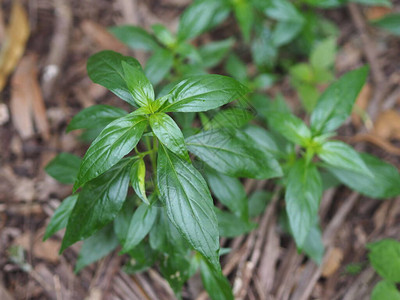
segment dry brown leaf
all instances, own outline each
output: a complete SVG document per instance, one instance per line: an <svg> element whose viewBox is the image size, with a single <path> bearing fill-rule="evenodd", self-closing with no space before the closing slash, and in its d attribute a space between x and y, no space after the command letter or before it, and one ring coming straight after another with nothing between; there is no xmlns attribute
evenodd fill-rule
<svg viewBox="0 0 400 300"><path fill-rule="evenodd" d="M6 37L4 41L3 45L0 51L0 92L4 87L8 77L18 63L24 52L27 40L28 40L30 30L29 23L25 9L22 6L18 1L14 1L14 3L11 12L10 22L8 27L6 31Z"/></svg>
<svg viewBox="0 0 400 300"><path fill-rule="evenodd" d="M356 102L352 113L351 118L353 125L357 127L357 128L361 126L362 122L362 118L360 116L365 113L366 110L370 101L372 93L371 85L367 82L362 89L356 100Z"/></svg>
<svg viewBox="0 0 400 300"><path fill-rule="evenodd" d="M369 21L373 21L379 19L392 12L392 9L388 7L371 6L373 7L368 7L366 11L366 16Z"/></svg>
<svg viewBox="0 0 400 300"><path fill-rule="evenodd" d="M92 21L86 20L82 22L82 27L84 34L95 42L101 49L106 50L111 50L125 54L128 52L128 48L118 40L110 33L106 29L106 28L97 23Z"/></svg>
<svg viewBox="0 0 400 300"><path fill-rule="evenodd" d="M396 155L400 156L400 148L397 147L393 145L385 139L376 135L375 135L369 133L365 134L358 134L352 137L344 139L347 143L351 143L352 144L360 142L368 142L373 144L381 148L387 152Z"/></svg>
<svg viewBox="0 0 400 300"><path fill-rule="evenodd" d="M384 139L388 141L394 139L400 139L400 115L397 111L393 110L387 110L380 113L374 125L374 130L373 128L372 134Z"/></svg>
<svg viewBox="0 0 400 300"><path fill-rule="evenodd" d="M322 268L322 276L325 277L329 277L335 273L339 268L341 264L341 262L343 258L343 251L339 248L336 247L332 249L332 250L328 252L327 257L324 262Z"/></svg>
<svg viewBox="0 0 400 300"><path fill-rule="evenodd" d="M16 71L12 78L12 82L11 101L10 106L13 124L22 138L23 140L33 136L35 131L34 124L36 125L36 129L46 141L49 137L49 127L46 114L46 110L38 81L37 66L36 68L37 58L33 55L26 55L21 61L17 67Z"/></svg>
<svg viewBox="0 0 400 300"><path fill-rule="evenodd" d="M37 258L46 260L53 263L57 262L59 259L59 250L61 245L59 241L54 240L50 239L44 242L40 236L35 236L33 243L33 256ZM14 244L20 246L26 250L26 251L30 251L30 244L31 242L29 233L25 233L15 239Z"/></svg>

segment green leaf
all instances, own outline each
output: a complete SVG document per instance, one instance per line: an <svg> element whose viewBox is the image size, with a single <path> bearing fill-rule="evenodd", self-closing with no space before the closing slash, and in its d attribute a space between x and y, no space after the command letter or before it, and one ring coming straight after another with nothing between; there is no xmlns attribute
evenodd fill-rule
<svg viewBox="0 0 400 300"><path fill-rule="evenodd" d="M161 260L160 266L160 270L163 276L168 282L172 288L178 299L181 299L181 291L183 286L192 274L193 273L191 263L187 257L178 253L172 253L174 254L164 256Z"/></svg>
<svg viewBox="0 0 400 300"><path fill-rule="evenodd" d="M243 187L241 182L236 178L230 177L214 171L215 170L208 169L205 176L212 192L219 201L227 207L234 213L239 217L240 217L244 220L248 220L248 206L246 193Z"/></svg>
<svg viewBox="0 0 400 300"><path fill-rule="evenodd" d="M400 36L400 13L395 13L384 16L383 18L381 18L371 23L374 25L391 33L395 35Z"/></svg>
<svg viewBox="0 0 400 300"><path fill-rule="evenodd" d="M146 167L144 162L143 159L137 159L133 164L130 173L130 178L132 186L135 192L140 199L148 205L150 204L150 203L146 195L145 183Z"/></svg>
<svg viewBox="0 0 400 300"><path fill-rule="evenodd" d="M326 141L322 146L318 154L320 158L334 168L338 168L343 169L371 177L370 179L374 179L375 180L374 176L364 162L359 153L355 151L352 147L342 142L338 141Z"/></svg>
<svg viewBox="0 0 400 300"><path fill-rule="evenodd" d="M240 128L247 124L253 117L252 113L247 109L238 107L234 107L219 111L211 120L207 125L207 129L231 128Z"/></svg>
<svg viewBox="0 0 400 300"><path fill-rule="evenodd" d="M226 211L223 211L215 207L215 211L218 221L219 234L223 237L236 237L249 232L255 228L256 224L245 221L236 215L233 214Z"/></svg>
<svg viewBox="0 0 400 300"><path fill-rule="evenodd" d="M43 241L47 240L50 237L58 231L66 227L68 222L68 219L76 202L78 198L78 195L71 195L63 200L60 205L55 211L49 223L46 228L45 235L44 233Z"/></svg>
<svg viewBox="0 0 400 300"><path fill-rule="evenodd" d="M365 164L374 176L375 177L365 176L357 172L350 171L332 166L327 167L327 170L335 176L341 182L352 189L357 191L362 194L372 198L376 198L381 199L394 197L400 195L400 175L398 169L394 166L366 153L360 153L360 155Z"/></svg>
<svg viewBox="0 0 400 300"><path fill-rule="evenodd" d="M198 157L210 167L217 171L230 176L263 179L282 176L282 171L277 161L269 155L258 148L252 141L250 137L238 131L232 132L225 130L211 130L197 134L186 139L186 143L189 150Z"/></svg>
<svg viewBox="0 0 400 300"><path fill-rule="evenodd" d="M86 240L84 241L79 253L77 262L75 268L75 273L78 273L82 269L88 265L99 260L107 255L113 251L118 245L118 240L114 233L112 224L110 224L105 227L97 232Z"/></svg>
<svg viewBox="0 0 400 300"><path fill-rule="evenodd" d="M216 271L206 260L200 259L200 268L201 276L204 287L208 293L212 300L233 300L234 298L232 291L229 281L224 276L221 271Z"/></svg>
<svg viewBox="0 0 400 300"><path fill-rule="evenodd" d="M168 48L173 48L175 45L176 47L176 39L171 32L167 27L161 24L153 24L152 27L154 33L159 42Z"/></svg>
<svg viewBox="0 0 400 300"><path fill-rule="evenodd" d="M173 54L170 50L161 48L156 50L153 54L148 60L145 67L145 74L152 84L155 85L159 84L167 75L170 71L172 67L173 63Z"/></svg>
<svg viewBox="0 0 400 300"><path fill-rule="evenodd" d="M102 129L110 123L115 120L126 115L127 113L125 110L115 107L107 105L94 105L84 109L75 115L70 122L66 130L68 132L79 129Z"/></svg>
<svg viewBox="0 0 400 300"><path fill-rule="evenodd" d="M293 21L284 21L278 22L273 31L271 37L273 45L277 47L280 47L286 44L287 44L295 38L299 33L302 30L304 23L302 19L301 20Z"/></svg>
<svg viewBox="0 0 400 300"><path fill-rule="evenodd" d="M290 1L286 0L271 0L268 6L265 10L265 14L269 17L275 20L284 21L291 21L302 22L303 18L299 11L296 8Z"/></svg>
<svg viewBox="0 0 400 300"><path fill-rule="evenodd" d="M129 274L134 274L146 270L154 264L158 258L158 253L151 249L148 243L142 242L133 249L128 253L131 258L123 268L123 271Z"/></svg>
<svg viewBox="0 0 400 300"><path fill-rule="evenodd" d="M367 247L369 250L368 258L372 266L379 275L383 278L389 281L396 283L400 283L400 243L393 239L384 239L377 242L368 244Z"/></svg>
<svg viewBox="0 0 400 300"><path fill-rule="evenodd" d="M347 73L344 75L337 81L327 88L320 98L311 116L311 128L314 133L326 133L337 129L347 118L351 113L353 106L358 95L366 81L368 73L368 67L363 67Z"/></svg>
<svg viewBox="0 0 400 300"><path fill-rule="evenodd" d="M155 40L152 35L151 35L142 28L130 25L124 25L120 26L115 26L108 29L114 36L129 47L133 49L153 51L159 48L158 44Z"/></svg>
<svg viewBox="0 0 400 300"><path fill-rule="evenodd" d="M180 18L178 32L178 39L181 41L191 39L210 29L224 20L227 16L229 11L225 1L203 0L198 0L193 2L183 13Z"/></svg>
<svg viewBox="0 0 400 300"><path fill-rule="evenodd" d="M318 225L316 223L311 229L308 234L305 240L305 242L302 249L307 255L309 257L315 262L319 265L323 262L322 261L325 249L323 244L321 231Z"/></svg>
<svg viewBox="0 0 400 300"><path fill-rule="evenodd" d="M229 38L224 40L207 43L207 44L199 48L199 53L202 59L202 66L205 68L212 68L218 65L221 61L227 54L231 48L234 44L234 38Z"/></svg>
<svg viewBox="0 0 400 300"><path fill-rule="evenodd" d="M315 85L314 85L302 83L298 84L296 88L299 94L302 103L304 107L308 113L312 113L318 101L319 96L320 98L320 93L318 89Z"/></svg>
<svg viewBox="0 0 400 300"><path fill-rule="evenodd" d="M160 142L171 151L181 157L189 161L190 160L185 143L183 134L178 126L171 117L164 113L158 113L150 115L149 121L153 132Z"/></svg>
<svg viewBox="0 0 400 300"><path fill-rule="evenodd" d="M122 62L124 62L141 71L141 67L138 61L134 58L122 55L116 52L109 50L105 51L102 51L93 55L88 59L87 66L88 75L92 81L105 87L119 97L135 107L137 106L135 101L126 83Z"/></svg>
<svg viewBox="0 0 400 300"><path fill-rule="evenodd" d="M45 168L45 171L52 177L58 181L65 184L72 184L76 179L79 168L81 162L81 158L72 154L68 153L60 153L53 159L49 162Z"/></svg>
<svg viewBox="0 0 400 300"><path fill-rule="evenodd" d="M213 202L206 183L200 173L194 168L192 164L170 152L163 146L161 146L158 153L157 180L160 192L160 197L162 201L166 206L168 217L177 228L178 230L191 245L196 250L205 256L216 269L220 269L219 262L219 237L216 217L213 208Z"/></svg>
<svg viewBox="0 0 400 300"><path fill-rule="evenodd" d="M330 68L334 65L336 56L336 39L335 37L331 37L322 41L312 50L310 58L310 62L313 67L319 69L323 69Z"/></svg>
<svg viewBox="0 0 400 300"><path fill-rule="evenodd" d="M197 112L206 111L217 108L234 100L242 98L248 91L247 88L235 80L226 76L216 75L205 75L201 76L195 76L185 79L180 82L172 89L166 102L160 110L164 112Z"/></svg>
<svg viewBox="0 0 400 300"><path fill-rule="evenodd" d="M136 103L140 106L147 106L152 101L154 101L154 92L153 87L150 82L146 77L142 69L138 69L137 67L133 67L122 60L122 65L124 73L126 84L132 96Z"/></svg>
<svg viewBox="0 0 400 300"><path fill-rule="evenodd" d="M233 54L231 54L228 58L226 62L225 69L228 74L238 80L243 82L247 80L248 77L247 72L247 68L245 64L237 55Z"/></svg>
<svg viewBox="0 0 400 300"><path fill-rule="evenodd" d="M391 7L392 5L392 4L391 0L349 0L349 2L354 2L366 5L377 6L382 6Z"/></svg>
<svg viewBox="0 0 400 300"><path fill-rule="evenodd" d="M253 218L263 213L266 207L272 199L272 195L271 193L260 190L259 191L255 191L249 198L248 202L249 210L249 215L252 219Z"/></svg>
<svg viewBox="0 0 400 300"><path fill-rule="evenodd" d="M322 182L318 171L315 165L311 163L307 165L305 159L300 159L291 168L289 172L285 196L286 207L291 231L298 247L302 249L317 217L319 205L322 194Z"/></svg>
<svg viewBox="0 0 400 300"><path fill-rule="evenodd" d="M271 69L276 63L278 55L278 49L272 41L272 35L270 29L265 25L256 35L251 45L251 51L253 59L257 67L262 68L266 67Z"/></svg>
<svg viewBox="0 0 400 300"><path fill-rule="evenodd" d="M155 207L144 204L141 204L136 210L133 215L130 224L125 242L123 246L122 253L125 253L129 251L139 244L145 237L149 233L153 226L157 216L157 210Z"/></svg>
<svg viewBox="0 0 400 300"><path fill-rule="evenodd" d="M133 211L134 211L137 205L136 206L137 199L135 195L131 196L128 196L116 218L115 218L113 223L114 225L114 232L118 239L120 244L122 245L125 243Z"/></svg>
<svg viewBox="0 0 400 300"><path fill-rule="evenodd" d="M68 221L67 227L61 248L61 252L74 243L80 240L87 238L110 222L116 217L126 198L129 182L129 173L130 159L125 159L103 174L87 183L82 189Z"/></svg>
<svg viewBox="0 0 400 300"><path fill-rule="evenodd" d="M288 140L294 143L299 145L306 146L311 138L311 133L309 129L305 123L300 119L290 113L274 112L268 116L268 122L271 127L282 135Z"/></svg>
<svg viewBox="0 0 400 300"><path fill-rule="evenodd" d="M109 124L100 134L88 149L82 161L74 188L77 189L85 183L101 174L117 163L137 145L147 125L147 119L143 116L136 116L134 111L133 113L118 119Z"/></svg>
<svg viewBox="0 0 400 300"><path fill-rule="evenodd" d="M254 125L248 125L245 129L244 127L244 132L250 137L254 144L258 146L258 147L261 151L265 151L270 154L275 155L279 152L279 149L276 142L275 142L274 138L269 132L262 128Z"/></svg>
<svg viewBox="0 0 400 300"><path fill-rule="evenodd" d="M242 34L244 38L245 42L249 42L250 38L251 31L254 19L254 14L251 1L249 0L236 0L234 1L233 2L234 6L234 10L235 16L238 21L239 26Z"/></svg>
<svg viewBox="0 0 400 300"><path fill-rule="evenodd" d="M400 300L400 293L394 283L383 280L376 284L371 294L371 300Z"/></svg>

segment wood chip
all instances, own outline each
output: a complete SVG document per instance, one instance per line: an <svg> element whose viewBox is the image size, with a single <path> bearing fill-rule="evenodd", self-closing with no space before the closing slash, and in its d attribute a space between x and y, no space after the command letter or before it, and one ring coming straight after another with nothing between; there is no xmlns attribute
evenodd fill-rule
<svg viewBox="0 0 400 300"><path fill-rule="evenodd" d="M339 268L343 259L343 251L339 248L335 247L328 253L326 258L323 264L322 271L322 276L325 277L329 277L335 273Z"/></svg>

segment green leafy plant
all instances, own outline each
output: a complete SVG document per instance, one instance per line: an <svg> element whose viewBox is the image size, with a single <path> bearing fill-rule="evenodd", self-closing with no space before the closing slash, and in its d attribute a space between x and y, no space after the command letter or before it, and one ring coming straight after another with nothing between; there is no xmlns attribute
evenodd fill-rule
<svg viewBox="0 0 400 300"><path fill-rule="evenodd" d="M372 292L371 297L372 300L393 300L400 299L400 291L397 289L396 284L400 283L400 244L398 241L391 239L385 239L367 245L369 252L368 257L371 264L374 269L383 279L376 284Z"/></svg>
<svg viewBox="0 0 400 300"><path fill-rule="evenodd" d="M172 112L205 112L241 98L248 92L247 88L232 78L216 75L207 75L190 77L179 82L166 96L156 99L152 86L136 60L111 51L104 51L90 57L87 68L90 77L93 81L102 85L136 108L131 114L105 105L92 106L82 111L71 120L67 130L84 129L100 132L87 151L82 160L75 156L63 153L57 156L47 167L49 174L64 183L74 183L74 194L64 200L50 221L44 239L48 238L57 231L66 227L61 251L78 241L85 239L76 266L77 271L107 254L121 244L123 252L134 258L135 263L130 263L125 267L128 272L142 271L158 261L160 269L178 295L186 280L200 267L204 284L211 294L220 293L232 297L228 282L222 275L219 263L219 235L231 237L245 233L255 227L250 221L246 194L237 176L264 179L281 176L282 172L278 162L266 151L259 150L252 142L252 137L234 127L224 126L224 118L210 126L185 139L179 127L167 113ZM230 211L223 211L214 207L207 181L216 198ZM188 151L196 156L199 169L192 163ZM133 187L134 195L128 192L129 186ZM222 110L211 122L221 116ZM201 160L207 165L199 164Z"/></svg>

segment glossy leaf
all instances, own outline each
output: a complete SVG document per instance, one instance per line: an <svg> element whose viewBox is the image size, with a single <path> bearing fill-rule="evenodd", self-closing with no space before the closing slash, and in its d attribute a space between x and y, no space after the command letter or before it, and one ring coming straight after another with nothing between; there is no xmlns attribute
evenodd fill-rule
<svg viewBox="0 0 400 300"><path fill-rule="evenodd" d="M160 192L160 197L166 208L168 217L193 248L205 256L216 269L219 269L219 237L216 217L213 208L213 202L206 183L200 173L188 162L172 153L162 145L158 153L157 172L158 184Z"/></svg>
<svg viewBox="0 0 400 300"><path fill-rule="evenodd" d="M360 153L361 158L374 176L372 177L361 174L362 173L347 170L333 166L330 166L326 169L335 176L338 180L352 189L357 191L360 193L369 197L381 199L394 197L400 195L400 175L398 169L394 166L381 160L378 158L365 153Z"/></svg>
<svg viewBox="0 0 400 300"><path fill-rule="evenodd" d="M389 281L396 283L400 283L400 242L393 239L384 239L377 242L368 244L367 247L369 250L368 258L372 266L379 275L383 278Z"/></svg>
<svg viewBox="0 0 400 300"><path fill-rule="evenodd" d="M323 144L318 154L320 158L334 168L338 168L343 169L371 177L371 179L374 179L374 176L364 162L359 153L355 151L352 147L342 142L338 141L328 141Z"/></svg>
<svg viewBox="0 0 400 300"><path fill-rule="evenodd" d="M376 284L371 294L371 300L400 300L400 293L395 284L391 282L383 280Z"/></svg>
<svg viewBox="0 0 400 300"><path fill-rule="evenodd" d="M268 116L268 122L271 127L282 135L288 140L294 143L299 145L306 146L309 141L310 141L311 137L311 133L309 129L305 123L300 119L290 113L274 112Z"/></svg>
<svg viewBox="0 0 400 300"><path fill-rule="evenodd" d="M84 241L79 253L77 262L75 268L76 273L85 267L99 260L107 255L113 251L118 245L118 240L114 233L112 224L105 227L94 234Z"/></svg>
<svg viewBox="0 0 400 300"><path fill-rule="evenodd" d="M66 232L62 243L61 252L77 241L87 238L100 229L115 218L125 201L129 184L129 165L130 159L125 159L103 174L87 183L82 189L68 221Z"/></svg>
<svg viewBox="0 0 400 300"><path fill-rule="evenodd" d="M125 110L115 107L107 105L94 105L84 109L74 116L70 122L66 130L68 132L79 129L102 129L110 123L115 120L126 115L127 113Z"/></svg>
<svg viewBox="0 0 400 300"><path fill-rule="evenodd" d="M117 163L137 145L147 125L147 119L143 116L136 116L134 112L124 117L118 119L109 124L100 134L88 149L82 161L74 188L77 189L85 183L101 174Z"/></svg>
<svg viewBox="0 0 400 300"><path fill-rule="evenodd" d="M305 160L301 159L296 162L291 168L288 175L285 197L286 209L292 234L298 247L302 248L316 220L320 201L322 194L322 182L317 168L312 164L307 165Z"/></svg>
<svg viewBox="0 0 400 300"><path fill-rule="evenodd" d="M52 177L58 181L65 184L72 184L76 179L81 161L81 158L75 155L67 153L59 153L55 158L50 161L45 168L45 171Z"/></svg>
<svg viewBox="0 0 400 300"><path fill-rule="evenodd" d="M123 246L122 252L125 253L129 251L139 244L150 231L152 228L154 223L157 216L157 210L155 207L144 204L141 204L136 210L133 215L130 224L125 242Z"/></svg>
<svg viewBox="0 0 400 300"><path fill-rule="evenodd" d="M178 126L175 122L171 117L164 113L158 113L150 115L149 121L153 132L160 142L171 151L181 157L189 161L189 157L182 132Z"/></svg>
<svg viewBox="0 0 400 300"><path fill-rule="evenodd" d="M242 98L248 91L247 88L235 80L226 76L216 75L205 75L201 76L196 76L185 79L180 82L172 89L166 102L160 110L164 112L197 112L206 111L217 108L234 100Z"/></svg>
<svg viewBox="0 0 400 300"><path fill-rule="evenodd" d="M178 37L180 41L191 39L197 36L221 22L227 17L228 13L226 1L202 0L197 0L184 11L180 18L178 32Z"/></svg>
<svg viewBox="0 0 400 300"><path fill-rule="evenodd" d="M344 75L337 81L327 88L320 98L311 116L311 128L314 133L326 133L337 129L347 118L351 113L356 99L366 81L368 73L368 67L363 67L347 73Z"/></svg>
<svg viewBox="0 0 400 300"><path fill-rule="evenodd" d="M152 84L155 85L159 84L167 75L170 71L172 67L173 63L173 56L172 52L167 49L160 48L154 52L152 56L148 59L145 68L145 74Z"/></svg>
<svg viewBox="0 0 400 300"><path fill-rule="evenodd" d="M218 221L219 234L223 237L236 237L249 232L256 227L256 224L245 221L236 215L233 214L226 211L223 211L215 207L215 211Z"/></svg>
<svg viewBox="0 0 400 300"><path fill-rule="evenodd" d="M231 128L240 128L247 124L253 117L252 112L247 109L238 107L234 107L219 111L210 121L207 125L207 129Z"/></svg>
<svg viewBox="0 0 400 300"><path fill-rule="evenodd" d="M200 271L202 280L204 287L212 300L233 300L234 298L230 284L228 280L224 276L221 271L216 271L206 260L200 259Z"/></svg>
<svg viewBox="0 0 400 300"><path fill-rule="evenodd" d="M150 82L146 77L142 69L137 68L130 65L123 61L122 60L122 65L124 73L124 77L128 88L132 96L136 103L140 106L146 106L154 100L154 92L153 87Z"/></svg>
<svg viewBox="0 0 400 300"><path fill-rule="evenodd" d="M202 66L205 68L212 68L218 65L223 59L227 54L232 47L234 43L234 39L230 38L227 39L208 43L199 49L199 53L202 59Z"/></svg>
<svg viewBox="0 0 400 300"><path fill-rule="evenodd" d="M146 195L145 180L146 171L146 167L144 162L143 159L137 159L133 164L130 173L130 179L132 186L135 191L135 192L140 199L148 205L150 204L148 199Z"/></svg>
<svg viewBox="0 0 400 300"><path fill-rule="evenodd" d="M279 149L276 142L274 138L269 132L262 128L254 125L248 125L245 129L244 127L244 132L249 136L255 145L257 145L260 150L265 151L273 155L277 154L279 151Z"/></svg>
<svg viewBox="0 0 400 300"><path fill-rule="evenodd" d="M197 134L186 139L186 143L189 150L198 157L210 167L218 172L235 177L242 177L262 179L282 176L282 171L277 161L266 153L258 149L247 135L237 131L233 132L226 130L211 130Z"/></svg>
<svg viewBox="0 0 400 300"><path fill-rule="evenodd" d="M134 68L141 69L139 62L134 58L122 55L116 52L109 50L102 51L93 55L88 59L87 66L88 74L92 81L105 87L116 95L130 104L136 107L137 105L126 83L122 65L122 61L130 65Z"/></svg>
<svg viewBox="0 0 400 300"><path fill-rule="evenodd" d="M136 196L128 196L116 218L115 218L113 223L114 227L114 232L118 239L121 245L125 244L126 239L128 230L130 225L130 222L132 218L132 214L133 212L136 208L137 204L136 202L138 202Z"/></svg>
<svg viewBox="0 0 400 300"><path fill-rule="evenodd" d="M62 201L60 205L55 211L48 225L47 225L45 233L43 238L44 242L46 240L58 231L66 227L68 222L69 217L71 213L78 198L78 195L71 195Z"/></svg>
<svg viewBox="0 0 400 300"><path fill-rule="evenodd" d="M108 29L115 37L128 46L133 49L144 50L152 51L159 48L159 46L152 35L151 35L142 28L130 25L123 25L119 26L115 26Z"/></svg>
<svg viewBox="0 0 400 300"><path fill-rule="evenodd" d="M236 178L231 177L214 171L210 169L206 173L206 178L210 188L213 194L217 197L219 201L231 210L231 211L244 220L248 220L248 206L246 193L241 182Z"/></svg>

